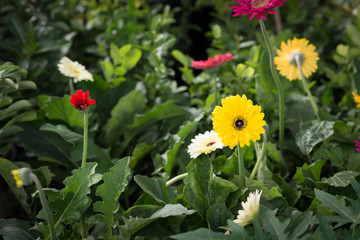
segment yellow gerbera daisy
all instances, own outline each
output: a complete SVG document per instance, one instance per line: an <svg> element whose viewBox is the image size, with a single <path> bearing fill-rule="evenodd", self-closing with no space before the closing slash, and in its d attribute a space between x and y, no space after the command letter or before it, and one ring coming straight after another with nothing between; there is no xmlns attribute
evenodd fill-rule
<svg viewBox="0 0 360 240"><path fill-rule="evenodd" d="M358 108L360 108L360 96L358 94L357 89L356 91L352 93L354 101L357 105L355 106Z"/></svg>
<svg viewBox="0 0 360 240"><path fill-rule="evenodd" d="M253 105L252 101L247 99L245 95L240 96L236 95L237 96L232 96L222 99L222 107L217 105L212 113L213 127L215 131L222 140L223 145L228 146L232 149L239 143L241 148L242 146L250 144L250 140L254 142L260 139L260 134L264 133L265 131L263 127L266 123L263 119L264 115L261 111L261 107L257 105Z"/></svg>
<svg viewBox="0 0 360 240"><path fill-rule="evenodd" d="M16 182L17 187L20 188L22 185L23 187L23 183L20 177L20 170L11 170L12 175L13 175Z"/></svg>
<svg viewBox="0 0 360 240"><path fill-rule="evenodd" d="M295 60L295 56L298 55L300 56L301 67L304 75L307 78L313 73L317 70L317 62L319 59L318 53L314 51L316 48L313 44L309 44L308 40L304 38L300 39L295 38L292 40L288 40L287 43L283 42L281 43L281 47L277 51L278 56L273 59L281 75L287 78L291 81L298 79L300 80L301 76Z"/></svg>

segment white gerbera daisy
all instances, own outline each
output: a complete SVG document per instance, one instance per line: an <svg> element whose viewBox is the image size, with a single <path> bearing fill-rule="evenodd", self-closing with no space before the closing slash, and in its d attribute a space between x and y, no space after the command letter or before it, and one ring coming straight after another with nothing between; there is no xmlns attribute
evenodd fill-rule
<svg viewBox="0 0 360 240"><path fill-rule="evenodd" d="M256 190L255 193L250 193L248 197L246 202L242 202L242 204L243 210L239 210L238 213L237 219L234 220L234 222L244 227L245 226L252 222L253 219L255 215L259 212L260 206L260 196L261 198L262 191L260 191Z"/></svg>
<svg viewBox="0 0 360 240"><path fill-rule="evenodd" d="M85 67L78 62L76 61L72 61L68 58L67 57L63 57L60 61L58 65L57 64L59 71L64 75L73 78L75 83L85 80L94 81L91 73L85 69Z"/></svg>
<svg viewBox="0 0 360 240"><path fill-rule="evenodd" d="M199 134L192 139L192 143L188 146L188 153L190 154L191 158L195 158L199 156L199 155L203 153L207 154L217 149L221 149L223 148L223 144L218 136L218 135L213 129L212 131L208 131L203 134Z"/></svg>

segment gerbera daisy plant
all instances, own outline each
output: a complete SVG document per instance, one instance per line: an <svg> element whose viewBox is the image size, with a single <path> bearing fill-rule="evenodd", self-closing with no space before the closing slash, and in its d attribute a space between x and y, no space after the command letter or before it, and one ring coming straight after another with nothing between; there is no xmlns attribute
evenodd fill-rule
<svg viewBox="0 0 360 240"><path fill-rule="evenodd" d="M287 0L232 0L239 3L238 5L230 7L234 11L233 17L241 15L246 15L250 14L249 19L250 20L254 18L255 15L259 21L260 25L262 34L269 54L270 66L271 73L277 87L279 98L279 140L280 152L283 153L284 137L284 103L285 103L283 86L277 73L275 67L273 57L274 59L274 54L266 29L264 21L266 20L266 13L272 14L276 14L276 12L270 9L281 6Z"/></svg>
<svg viewBox="0 0 360 240"><path fill-rule="evenodd" d="M261 134L265 133L264 125L267 123L263 119L265 114L261 112L261 107L257 105L253 105L253 102L244 95L241 96L237 95L235 96L229 96L222 100L222 106L216 106L212 113L213 117L212 119L214 131L219 135L224 146L229 146L232 150L236 145L238 148L239 171L240 179L240 185L243 187L245 183L244 172L244 164L242 154L242 149L245 145L249 146L251 141L255 142L259 140Z"/></svg>
<svg viewBox="0 0 360 240"><path fill-rule="evenodd" d="M298 79L302 80L303 87L308 96L310 100L315 113L319 120L318 109L311 93L306 79L314 73L317 69L317 62L319 59L318 53L314 51L317 49L313 44L309 44L308 40L304 38L300 39L295 38L292 40L288 40L287 43L283 42L281 43L281 47L277 51L278 56L273 59L281 75L287 78L291 81Z"/></svg>
<svg viewBox="0 0 360 240"><path fill-rule="evenodd" d="M360 96L357 91L356 89L352 94L353 95L353 99L356 104L356 107L359 108L360 108Z"/></svg>
<svg viewBox="0 0 360 240"><path fill-rule="evenodd" d="M237 219L234 220L235 223L243 227L251 223L255 216L259 213L260 209L260 200L262 192L263 191L256 190L255 193L250 193L248 197L246 202L242 202L241 204L243 208L243 210L239 210L238 212Z"/></svg>
<svg viewBox="0 0 360 240"><path fill-rule="evenodd" d="M192 139L192 143L188 146L188 153L190 154L191 158L195 158L199 156L199 155L203 153L207 154L212 152L216 150L217 149L221 149L223 148L223 144L217 133L213 130L211 132L207 131L203 134L199 134Z"/></svg>
<svg viewBox="0 0 360 240"><path fill-rule="evenodd" d="M88 135L88 112L87 110L90 105L92 105L96 104L96 101L92 99L88 99L89 95L89 93L87 90L84 94L83 90L76 90L76 95L74 94L71 95L71 99L69 101L74 107L76 109L84 113L84 128L83 145L83 149L82 162L81 166L84 166L86 162L87 156Z"/></svg>
<svg viewBox="0 0 360 240"><path fill-rule="evenodd" d="M203 60L195 61L193 60L191 63L192 68L197 69L207 70L211 69L215 69L215 70L211 72L213 76L214 82L214 106L218 105L217 104L217 80L216 82L217 76L217 67L221 66L224 63L233 59L233 55L229 52L225 54L217 54L214 58L210 58L210 56L208 59L204 61Z"/></svg>

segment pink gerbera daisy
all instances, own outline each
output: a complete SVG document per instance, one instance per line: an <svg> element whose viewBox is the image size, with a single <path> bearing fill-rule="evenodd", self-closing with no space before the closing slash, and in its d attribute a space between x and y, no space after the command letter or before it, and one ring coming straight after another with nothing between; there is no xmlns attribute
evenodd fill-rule
<svg viewBox="0 0 360 240"><path fill-rule="evenodd" d="M250 14L249 19L249 20L253 19L255 15L259 21L262 17L265 21L266 19L266 13L272 14L276 14L276 12L272 10L269 10L269 9L277 7L283 4L286 0L232 0L241 4L229 8L232 8L234 12L233 17L241 15L246 15Z"/></svg>
<svg viewBox="0 0 360 240"><path fill-rule="evenodd" d="M192 68L197 69L207 69L215 67L223 64L224 62L229 61L233 58L233 55L231 53L227 53L225 54L217 54L214 58L210 58L210 56L207 60L203 61L204 60L197 61L193 61L191 62Z"/></svg>
<svg viewBox="0 0 360 240"><path fill-rule="evenodd" d="M355 149L360 152L360 142L355 140L354 141L357 148ZM360 138L360 137L359 136L359 138Z"/></svg>

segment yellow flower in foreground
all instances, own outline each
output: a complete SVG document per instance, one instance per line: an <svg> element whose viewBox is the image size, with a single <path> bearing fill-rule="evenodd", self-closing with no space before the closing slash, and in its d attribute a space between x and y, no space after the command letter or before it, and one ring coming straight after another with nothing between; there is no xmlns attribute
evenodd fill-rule
<svg viewBox="0 0 360 240"><path fill-rule="evenodd" d="M16 182L17 187L20 188L23 184L22 180L21 179L19 173L20 175L20 170L12 170L11 172L13 175Z"/></svg>
<svg viewBox="0 0 360 240"><path fill-rule="evenodd" d="M216 134L213 130L211 132L207 131L203 134L198 134L193 140L192 138L192 142L188 147L188 153L190 154L191 158L195 158L202 154L203 153L207 154L217 149L221 149L223 148L223 144L218 136L217 132Z"/></svg>
<svg viewBox="0 0 360 240"><path fill-rule="evenodd" d="M222 99L222 107L217 105L212 113L213 127L215 131L222 140L223 145L228 146L232 149L239 143L241 148L245 145L250 145L250 140L254 142L260 139L260 134L264 133L265 131L263 127L266 123L263 119L265 114L261 112L261 107L257 105L253 105L252 101L247 99L245 95L240 96L236 95L237 96L232 96Z"/></svg>
<svg viewBox="0 0 360 240"><path fill-rule="evenodd" d="M234 220L234 222L244 227L245 226L251 223L255 215L259 212L260 208L260 199L262 192L261 190L260 193L257 189L254 193L250 193L245 204L243 201L242 204L243 210L239 210L238 213L237 219Z"/></svg>
<svg viewBox="0 0 360 240"><path fill-rule="evenodd" d="M61 73L66 76L74 79L74 83L84 80L94 81L91 73L85 69L85 67L78 62L76 60L75 62L66 57L62 57L58 65L58 68Z"/></svg>
<svg viewBox="0 0 360 240"><path fill-rule="evenodd" d="M359 96L357 91L356 91L352 93L354 101L357 105L355 106L358 108L360 108L360 96Z"/></svg>
<svg viewBox="0 0 360 240"><path fill-rule="evenodd" d="M287 78L291 81L298 79L300 80L301 76L295 60L295 56L298 55L300 56L301 67L304 75L307 78L313 74L317 69L317 62L319 59L318 53L314 51L316 48L313 44L309 44L308 40L304 38L300 39L295 38L292 40L288 40L287 43L283 42L281 43L281 47L277 51L278 56L274 58L274 61L277 66L277 70L279 70L281 75Z"/></svg>

